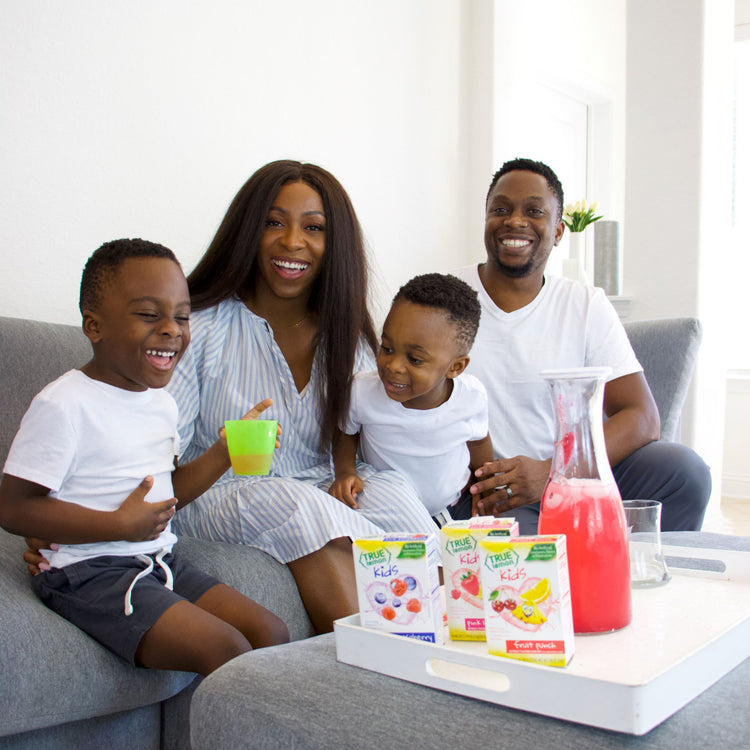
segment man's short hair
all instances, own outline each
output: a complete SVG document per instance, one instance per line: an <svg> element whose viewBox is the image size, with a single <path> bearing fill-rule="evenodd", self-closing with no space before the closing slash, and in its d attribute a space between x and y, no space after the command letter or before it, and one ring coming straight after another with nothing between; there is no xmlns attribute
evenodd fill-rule
<svg viewBox="0 0 750 750"><path fill-rule="evenodd" d="M500 177L510 172L520 170L533 172L543 177L556 198L558 203L558 221L562 218L562 214L564 203L564 192L560 181L555 173L549 166L542 162L533 160L526 158L517 158L505 162L492 178L487 194L486 201L487 202L492 191Z"/></svg>
<svg viewBox="0 0 750 750"><path fill-rule="evenodd" d="M103 244L89 258L82 273L79 300L79 308L82 314L84 310L96 310L101 303L101 293L104 286L122 263L129 258L153 257L170 259L179 265L177 258L171 250L159 244L137 238L135 239L118 239Z"/></svg>
<svg viewBox="0 0 750 750"><path fill-rule="evenodd" d="M400 288L392 302L402 299L421 306L438 309L446 313L450 321L457 326L457 341L469 351L474 342L480 321L481 309L477 293L465 282L455 276L449 274L429 273L414 277Z"/></svg>

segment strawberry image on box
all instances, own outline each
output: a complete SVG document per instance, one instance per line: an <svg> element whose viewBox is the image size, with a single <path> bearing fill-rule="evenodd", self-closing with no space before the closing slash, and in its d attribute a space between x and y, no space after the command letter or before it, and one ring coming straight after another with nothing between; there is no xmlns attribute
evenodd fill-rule
<svg viewBox="0 0 750 750"><path fill-rule="evenodd" d="M452 521L441 528L440 541L446 602L446 607L449 636L452 640L485 640L484 606L482 596L479 563L478 541L486 537L500 536L505 537L518 535L518 525L514 518L497 518L489 516L473 518L465 521Z"/></svg>

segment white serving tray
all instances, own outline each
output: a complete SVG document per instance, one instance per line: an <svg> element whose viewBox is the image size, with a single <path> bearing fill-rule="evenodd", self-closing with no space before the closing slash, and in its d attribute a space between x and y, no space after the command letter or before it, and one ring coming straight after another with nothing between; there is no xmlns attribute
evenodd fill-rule
<svg viewBox="0 0 750 750"><path fill-rule="evenodd" d="M565 668L548 667L489 655L485 642L450 641L440 646L361 627L358 614L337 621L334 626L339 661L426 686L522 710L635 735L644 734L687 704L750 655L750 553L665 545L673 580L661 587L633 591L633 620L629 626L618 632L600 635L576 636L574 660ZM695 560L711 560L720 571L695 570L677 567Z"/></svg>

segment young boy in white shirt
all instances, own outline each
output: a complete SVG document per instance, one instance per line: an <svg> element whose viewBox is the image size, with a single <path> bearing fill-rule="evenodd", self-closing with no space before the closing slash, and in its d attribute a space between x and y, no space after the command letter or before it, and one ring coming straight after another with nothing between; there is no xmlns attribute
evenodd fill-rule
<svg viewBox="0 0 750 750"><path fill-rule="evenodd" d="M329 492L353 508L366 501L366 484L356 475L355 458L359 446L363 460L380 470L393 469L408 477L415 486L423 503L438 525L443 525L459 505L471 504L471 497L467 491L475 469L494 457L488 431L487 392L478 380L464 372L478 327L481 311L476 292L455 276L432 273L415 277L397 292L383 327L382 342L377 358L377 371L357 374L353 382L349 418L336 438L333 454L336 478Z"/></svg>
<svg viewBox="0 0 750 750"><path fill-rule="evenodd" d="M143 240L117 240L101 246L87 262L82 277L80 297L83 330L92 344L93 358L79 370L71 370L43 389L31 403L9 452L0 489L0 524L11 533L56 541L44 554L50 567L32 579L32 587L43 602L131 664L153 668L193 671L205 675L246 650L289 641L288 629L280 618L235 590L187 564L171 554L176 537L169 528L174 511L202 494L231 465L223 435L198 459L178 468L177 405L164 388L189 342L190 299L184 274L171 250ZM271 404L269 399L255 406L244 418L255 418Z"/></svg>

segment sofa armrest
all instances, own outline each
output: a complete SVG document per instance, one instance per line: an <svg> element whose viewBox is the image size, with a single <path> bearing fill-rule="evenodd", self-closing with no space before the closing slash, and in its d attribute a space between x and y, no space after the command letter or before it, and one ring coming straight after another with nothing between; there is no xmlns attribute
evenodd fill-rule
<svg viewBox="0 0 750 750"><path fill-rule="evenodd" d="M195 679L193 673L138 669L129 666L74 625L44 606L33 593L22 553L26 547L24 539L0 530L0 737L134 709L162 701L177 693Z"/></svg>

